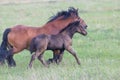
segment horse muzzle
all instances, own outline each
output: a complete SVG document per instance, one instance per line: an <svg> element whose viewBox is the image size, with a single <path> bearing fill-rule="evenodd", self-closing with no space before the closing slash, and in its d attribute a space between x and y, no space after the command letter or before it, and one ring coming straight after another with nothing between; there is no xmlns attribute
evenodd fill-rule
<svg viewBox="0 0 120 80"><path fill-rule="evenodd" d="M87 35L87 31L84 35L85 37Z"/></svg>
<svg viewBox="0 0 120 80"><path fill-rule="evenodd" d="M87 32L85 31L81 33L85 36L87 35Z"/></svg>
<svg viewBox="0 0 120 80"><path fill-rule="evenodd" d="M88 25L84 26L84 29L87 29L88 26L86 26Z"/></svg>

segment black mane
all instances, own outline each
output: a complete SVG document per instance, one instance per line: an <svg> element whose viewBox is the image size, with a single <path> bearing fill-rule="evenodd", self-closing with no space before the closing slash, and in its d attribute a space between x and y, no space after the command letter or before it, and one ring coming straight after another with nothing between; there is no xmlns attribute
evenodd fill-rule
<svg viewBox="0 0 120 80"><path fill-rule="evenodd" d="M55 15L51 16L50 19L47 23L51 22L55 20L59 17L63 16L62 20L63 19L66 19L71 16L71 13L74 13L77 17L78 15L78 11L73 7L69 7L68 11L63 11L59 12Z"/></svg>
<svg viewBox="0 0 120 80"><path fill-rule="evenodd" d="M68 26L64 28L58 33L61 33L67 29L70 30L74 27L76 27L80 24L79 21L77 21L72 23L71 23L67 25Z"/></svg>

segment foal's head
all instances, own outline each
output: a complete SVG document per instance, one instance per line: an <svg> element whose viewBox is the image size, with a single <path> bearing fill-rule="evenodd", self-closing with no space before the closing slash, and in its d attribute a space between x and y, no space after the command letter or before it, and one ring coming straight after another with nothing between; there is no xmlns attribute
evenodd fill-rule
<svg viewBox="0 0 120 80"><path fill-rule="evenodd" d="M60 31L60 33L65 32L71 33L69 34L71 35L75 35L73 34L77 32L85 36L86 34L87 36L87 33L84 27L82 27L82 24L81 26L80 21L76 21L72 23L71 23L66 27Z"/></svg>
<svg viewBox="0 0 120 80"><path fill-rule="evenodd" d="M87 36L87 33L85 29L85 27L83 27L81 23L78 21L76 21L75 23L76 27L75 25L76 29L76 31L81 34L85 36L86 34Z"/></svg>

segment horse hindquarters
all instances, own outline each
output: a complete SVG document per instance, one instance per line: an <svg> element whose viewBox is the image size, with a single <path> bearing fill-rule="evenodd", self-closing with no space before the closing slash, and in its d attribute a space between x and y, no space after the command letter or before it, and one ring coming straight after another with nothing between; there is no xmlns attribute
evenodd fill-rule
<svg viewBox="0 0 120 80"><path fill-rule="evenodd" d="M11 51L9 50L7 50L8 44L8 35L11 30L10 28L9 28L5 30L3 34L2 43L0 49L0 56L2 61L4 62L4 61L11 53Z"/></svg>
<svg viewBox="0 0 120 80"><path fill-rule="evenodd" d="M30 50L31 54L32 52L36 52L31 56L30 64L29 62L29 68L33 67L32 66L33 61L37 58L38 58L38 59L44 66L48 67L48 66L43 57L44 52L47 48L48 42L48 37L45 35L40 35L40 36L33 38L30 44Z"/></svg>
<svg viewBox="0 0 120 80"><path fill-rule="evenodd" d="M2 43L0 49L1 50L6 50L7 51L8 37L7 39L9 32L12 30L9 28L5 30L3 34Z"/></svg>

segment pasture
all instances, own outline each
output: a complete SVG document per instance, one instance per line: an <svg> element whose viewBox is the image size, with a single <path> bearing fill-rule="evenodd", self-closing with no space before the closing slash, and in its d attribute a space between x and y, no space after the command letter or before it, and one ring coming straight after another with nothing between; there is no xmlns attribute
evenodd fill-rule
<svg viewBox="0 0 120 80"><path fill-rule="evenodd" d="M18 65L14 68L9 68L6 63L4 66L0 66L0 80L119 80L120 78L120 9L119 4L120 6L120 0L79 0L61 1L41 1L37 0L32 2L25 2L16 3L16 0L13 0L13 2L5 2L5 3L1 1L0 8L0 43L1 43L4 30L9 27L13 27L14 25L21 24L25 25L36 26L35 27L44 25L49 19L51 16L62 10L67 10L68 7L72 6L76 8L79 8L79 16L86 22L88 26L87 30L88 34L87 36L83 36L79 34L75 34L73 40L73 47L77 52L78 57L81 61L81 65L79 66L76 62L73 56L66 51L65 51L62 62L59 65L55 64L50 64L49 68L44 67L38 60L35 60L34 64L33 69L27 69L27 67L31 57L31 55L29 51L25 50L20 53L15 55L14 58L17 64ZM46 51L44 56L46 60L51 57L52 57L52 52L50 51Z"/></svg>

